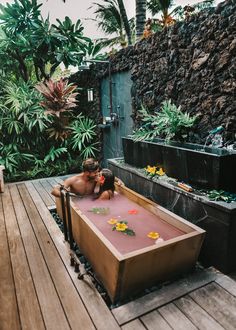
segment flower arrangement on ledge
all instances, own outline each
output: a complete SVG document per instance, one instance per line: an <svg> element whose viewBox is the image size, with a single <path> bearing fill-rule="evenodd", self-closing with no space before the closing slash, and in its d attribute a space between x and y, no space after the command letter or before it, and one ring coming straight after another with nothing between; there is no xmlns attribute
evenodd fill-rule
<svg viewBox="0 0 236 330"><path fill-rule="evenodd" d="M148 176L152 178L155 177L159 178L160 177L165 175L165 173L162 167L156 166L152 166L148 165L145 169L144 167L145 172Z"/></svg>
<svg viewBox="0 0 236 330"><path fill-rule="evenodd" d="M116 231L121 232L129 236L135 236L135 231L128 227L128 222L126 221L117 221L117 220L113 218L108 221L109 224L113 225L112 230L112 231Z"/></svg>

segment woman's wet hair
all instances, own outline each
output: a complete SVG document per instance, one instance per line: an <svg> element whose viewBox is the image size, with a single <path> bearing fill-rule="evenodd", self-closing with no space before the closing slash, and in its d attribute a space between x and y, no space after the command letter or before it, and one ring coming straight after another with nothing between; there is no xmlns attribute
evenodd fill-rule
<svg viewBox="0 0 236 330"><path fill-rule="evenodd" d="M98 170L99 168L99 164L97 160L96 162L96 160L92 158L87 158L89 159L84 160L82 164L83 173L84 172L94 172Z"/></svg>
<svg viewBox="0 0 236 330"><path fill-rule="evenodd" d="M111 190L113 193L115 189L114 181L115 183L115 177L111 170L107 169L102 169L100 173L100 175L104 177L104 183L100 186L99 195L103 192L107 190Z"/></svg>

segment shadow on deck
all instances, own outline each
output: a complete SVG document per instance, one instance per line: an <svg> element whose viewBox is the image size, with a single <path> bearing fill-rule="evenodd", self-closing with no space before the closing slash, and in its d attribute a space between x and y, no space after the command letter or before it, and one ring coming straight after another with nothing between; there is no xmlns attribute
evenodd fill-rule
<svg viewBox="0 0 236 330"><path fill-rule="evenodd" d="M70 252L68 244L64 240L63 235L53 219L48 209L56 204L50 193L52 186L61 181L60 177L44 179L5 185L5 192L0 195L0 249L1 253L0 264L0 330L29 329L86 329L133 329L137 330L142 329L235 329L236 319L236 283L228 277L212 269L199 271L134 301L110 311L103 300L94 287L89 277L84 281L80 281L70 264Z"/></svg>

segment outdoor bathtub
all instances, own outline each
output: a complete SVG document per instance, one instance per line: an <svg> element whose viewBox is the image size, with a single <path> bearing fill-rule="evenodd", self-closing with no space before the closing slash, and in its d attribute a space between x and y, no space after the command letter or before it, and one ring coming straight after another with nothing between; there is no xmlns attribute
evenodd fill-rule
<svg viewBox="0 0 236 330"><path fill-rule="evenodd" d="M101 201L95 200L91 197L82 198L72 198L70 205L73 237L81 251L90 263L96 275L103 284L113 302L121 301L159 282L168 280L193 268L198 258L205 231L163 208L153 202L125 187L116 187L117 193L113 199L108 201ZM121 232L111 230L113 226L107 222L111 219L116 219L120 221L127 221L130 228L134 230L136 236L128 236ZM161 239L157 240L147 237L149 232L159 232ZM97 214L91 211L95 208L104 208L109 214ZM60 199L57 203L60 210Z"/></svg>

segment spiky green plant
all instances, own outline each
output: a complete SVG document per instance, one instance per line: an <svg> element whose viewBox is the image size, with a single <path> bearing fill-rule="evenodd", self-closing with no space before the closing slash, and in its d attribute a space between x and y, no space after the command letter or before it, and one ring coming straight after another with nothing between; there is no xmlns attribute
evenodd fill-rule
<svg viewBox="0 0 236 330"><path fill-rule="evenodd" d="M174 138L178 140L182 139L183 141L187 136L186 132L188 128L192 127L197 117L198 116L194 116L190 117L189 113L182 113L180 105L178 108L174 103L173 105L170 100L162 102L162 106L160 111L156 111L154 114L150 114L143 105L139 111L143 125L132 134L131 136L135 141L152 140L158 137L162 138L164 137L167 141Z"/></svg>
<svg viewBox="0 0 236 330"><path fill-rule="evenodd" d="M73 150L77 150L81 152L81 156L84 158L93 157L95 156L95 152L98 150L96 146L98 142L94 142L96 135L97 135L96 130L97 125L96 125L92 119L84 117L84 116L80 114L73 122L70 126L71 134L71 145Z"/></svg>

